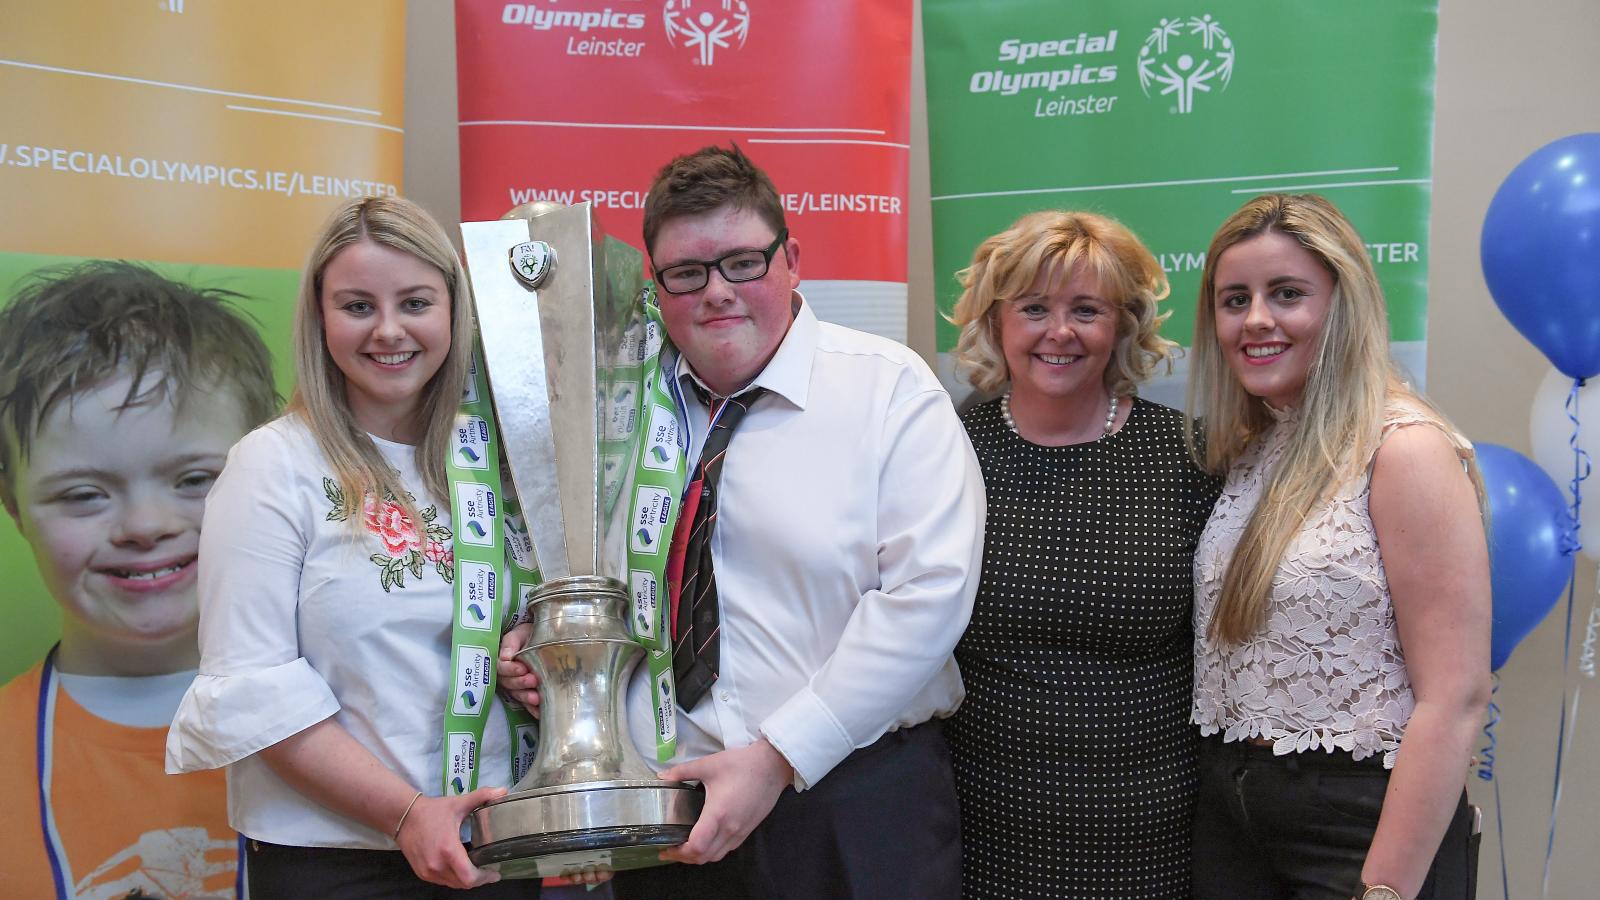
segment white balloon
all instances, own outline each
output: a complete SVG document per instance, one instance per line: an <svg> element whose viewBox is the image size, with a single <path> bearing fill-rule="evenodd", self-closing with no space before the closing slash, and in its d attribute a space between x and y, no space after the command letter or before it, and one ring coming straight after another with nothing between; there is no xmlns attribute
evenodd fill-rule
<svg viewBox="0 0 1600 900"><path fill-rule="evenodd" d="M1574 426L1567 415L1566 404L1574 379L1552 367L1536 390L1530 416L1530 434L1533 459L1556 483L1571 503L1570 485L1574 476L1574 455L1570 442ZM1579 389L1577 411L1580 424L1578 446L1588 453L1592 465L1600 466L1600 379L1593 379ZM1580 538L1584 555L1600 562L1600 468L1595 468L1581 484Z"/></svg>

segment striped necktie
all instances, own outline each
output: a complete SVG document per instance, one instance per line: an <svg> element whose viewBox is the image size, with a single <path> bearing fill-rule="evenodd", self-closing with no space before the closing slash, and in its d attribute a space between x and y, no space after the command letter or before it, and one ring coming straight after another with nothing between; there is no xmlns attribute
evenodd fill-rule
<svg viewBox="0 0 1600 900"><path fill-rule="evenodd" d="M691 710L708 691L718 677L720 614L712 560L711 540L718 513L717 488L726 451L733 432L750 407L766 390L757 386L731 398L713 398L696 384L700 399L710 407L710 425L697 464L686 490L670 551L667 572L673 631L673 667L680 707Z"/></svg>

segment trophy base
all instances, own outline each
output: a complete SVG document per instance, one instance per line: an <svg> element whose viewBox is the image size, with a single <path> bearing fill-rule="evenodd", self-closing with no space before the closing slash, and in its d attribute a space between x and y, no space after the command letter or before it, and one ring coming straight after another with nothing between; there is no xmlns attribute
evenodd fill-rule
<svg viewBox="0 0 1600 900"><path fill-rule="evenodd" d="M618 871L661 865L659 851L686 841L704 800L700 790L667 782L615 781L515 792L472 812L472 848L468 854L474 865L498 871L504 878L528 878L574 873L596 868Z"/></svg>

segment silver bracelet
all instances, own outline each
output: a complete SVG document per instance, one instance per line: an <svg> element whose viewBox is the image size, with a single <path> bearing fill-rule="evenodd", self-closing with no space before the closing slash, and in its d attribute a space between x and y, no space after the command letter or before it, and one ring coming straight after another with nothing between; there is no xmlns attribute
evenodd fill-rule
<svg viewBox="0 0 1600 900"><path fill-rule="evenodd" d="M392 839L396 841L406 819L417 801L422 796L423 792L419 790L413 797L402 814L392 834Z"/></svg>

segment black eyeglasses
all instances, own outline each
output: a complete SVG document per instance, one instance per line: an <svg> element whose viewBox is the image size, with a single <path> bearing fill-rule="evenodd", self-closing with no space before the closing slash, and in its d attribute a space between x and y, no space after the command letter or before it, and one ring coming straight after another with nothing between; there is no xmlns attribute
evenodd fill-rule
<svg viewBox="0 0 1600 900"><path fill-rule="evenodd" d="M655 280L669 294L684 294L699 290L707 284L711 267L715 267L727 282L736 283L761 279L768 271L771 259L788 238L787 228L781 230L773 242L764 249L748 249L736 251L715 260L705 261L688 261L655 271Z"/></svg>

